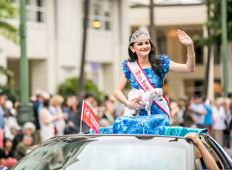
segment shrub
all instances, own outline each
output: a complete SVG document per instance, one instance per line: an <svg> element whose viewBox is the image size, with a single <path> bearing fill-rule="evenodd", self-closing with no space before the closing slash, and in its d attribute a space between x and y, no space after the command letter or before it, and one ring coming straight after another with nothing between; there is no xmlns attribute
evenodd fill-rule
<svg viewBox="0 0 232 170"><path fill-rule="evenodd" d="M63 97L70 96L76 96L77 90L79 83L79 78L75 77L72 77L67 79L62 83L58 86L58 88L57 93L63 96ZM97 85L95 84L90 80L85 80L84 83L84 93L90 92L91 93L92 93L95 99L96 101L97 99L98 104L102 103L103 99L103 93L99 91Z"/></svg>

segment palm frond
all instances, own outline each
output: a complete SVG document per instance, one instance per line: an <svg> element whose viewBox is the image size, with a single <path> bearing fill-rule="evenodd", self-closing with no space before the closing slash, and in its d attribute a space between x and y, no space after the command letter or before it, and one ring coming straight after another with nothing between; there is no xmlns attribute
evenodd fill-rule
<svg viewBox="0 0 232 170"><path fill-rule="evenodd" d="M12 3L7 0L0 0L0 18L13 18L17 15L18 11L18 9L12 5Z"/></svg>
<svg viewBox="0 0 232 170"><path fill-rule="evenodd" d="M0 74L2 74L6 76L7 78L7 85L9 86L13 86L14 84L14 73L6 68L2 66L0 66Z"/></svg>
<svg viewBox="0 0 232 170"><path fill-rule="evenodd" d="M19 44L19 32L17 28L16 28L12 25L3 21L0 21L0 35L2 35L8 39L12 41L16 44Z"/></svg>

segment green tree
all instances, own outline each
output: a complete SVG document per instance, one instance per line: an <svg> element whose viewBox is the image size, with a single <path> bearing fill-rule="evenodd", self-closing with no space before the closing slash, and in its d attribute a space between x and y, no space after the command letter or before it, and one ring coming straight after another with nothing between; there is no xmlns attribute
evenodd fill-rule
<svg viewBox="0 0 232 170"><path fill-rule="evenodd" d="M58 87L57 93L63 96L63 97L70 96L76 96L77 92L77 88L79 85L79 78L75 77L72 77L67 79L66 78L65 82L61 83ZM84 93L85 93L89 92L93 94L94 98L96 99L99 104L103 101L103 96L102 92L99 91L97 85L95 84L90 80L85 80L84 83Z"/></svg>
<svg viewBox="0 0 232 170"><path fill-rule="evenodd" d="M206 25L209 29L211 33L211 35L210 36L206 38L200 37L195 37L194 40L196 44L196 46L200 46L201 47L207 45L207 46L214 45L216 46L218 50L218 54L220 54L220 48L219 48L221 44L221 36L222 32L221 27L222 23L221 18L221 0L206 0L206 3L209 3L208 7L209 13L207 20ZM228 41L232 41L232 0L227 0L227 19Z"/></svg>
<svg viewBox="0 0 232 170"><path fill-rule="evenodd" d="M207 10L207 21L205 24L207 28L208 33L208 37L207 38L196 36L193 38L195 46L199 47L208 46L207 62L206 67L205 74L204 91L204 95L206 98L207 94L208 84L209 70L209 66L211 53L211 49L213 49L213 51L216 51L216 56L220 57L221 51L221 47L220 49L221 43L221 37L222 31L221 27L222 23L221 16L221 0L205 0L208 9ZM226 0L227 2L227 29L228 33L227 36L228 41L232 41L232 0Z"/></svg>
<svg viewBox="0 0 232 170"><path fill-rule="evenodd" d="M3 19L9 18L13 18L17 15L18 11L17 8L15 8L9 0L0 0L0 35L4 35L3 36L17 44L18 44L19 40L19 36L18 29L12 25L4 21L6 20Z"/></svg>
<svg viewBox="0 0 232 170"><path fill-rule="evenodd" d="M9 99L10 100L13 102L17 101L18 99L19 101L19 92L15 89L14 84L14 76L13 72L12 72L9 70L1 66L0 67L0 74L6 76L7 80L7 82L4 86L4 84L0 84L0 88L3 92Z"/></svg>

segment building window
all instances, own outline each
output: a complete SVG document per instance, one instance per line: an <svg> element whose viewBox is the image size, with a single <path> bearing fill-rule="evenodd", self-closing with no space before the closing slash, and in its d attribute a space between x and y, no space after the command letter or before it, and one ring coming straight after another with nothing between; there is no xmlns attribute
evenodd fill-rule
<svg viewBox="0 0 232 170"><path fill-rule="evenodd" d="M45 11L46 13L45 4L46 0L26 0L26 9L27 21L40 23L44 23L45 21ZM19 8L20 6L20 0L11 0L12 4L16 7ZM18 18L19 18L19 16L15 17Z"/></svg>
<svg viewBox="0 0 232 170"><path fill-rule="evenodd" d="M203 64L203 48L201 47L196 47L195 50L195 54L196 56L195 61L196 59L196 64Z"/></svg>
<svg viewBox="0 0 232 170"><path fill-rule="evenodd" d="M157 46L159 53L163 55L164 54L166 54L166 41L165 37L161 38L158 38L157 42Z"/></svg>
<svg viewBox="0 0 232 170"><path fill-rule="evenodd" d="M203 94L203 81L201 80L196 81L194 82L195 88L194 96L195 95L196 96L202 96Z"/></svg>
<svg viewBox="0 0 232 170"><path fill-rule="evenodd" d="M221 56L218 51L218 47L216 46L214 46L214 64L218 65L219 64L221 63Z"/></svg>
<svg viewBox="0 0 232 170"><path fill-rule="evenodd" d="M92 0L88 2L90 3L89 9L89 13L88 18L89 19L88 28L99 30L112 30L112 0ZM85 1L82 2L83 10L83 19L84 17ZM84 18L83 21L84 23Z"/></svg>

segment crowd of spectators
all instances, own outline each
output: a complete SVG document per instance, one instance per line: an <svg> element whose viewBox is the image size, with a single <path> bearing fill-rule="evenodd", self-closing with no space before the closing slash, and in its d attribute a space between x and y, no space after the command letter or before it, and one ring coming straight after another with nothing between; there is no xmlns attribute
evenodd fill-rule
<svg viewBox="0 0 232 170"><path fill-rule="evenodd" d="M9 169L19 160L29 152L43 142L52 137L57 135L72 134L76 134L80 133L80 125L81 113L79 113L79 106L77 100L75 96L68 96L65 98L59 95L51 95L48 93L39 89L35 91L35 96L30 97L30 101L32 104L33 115L35 122L26 122L22 127L18 124L17 120L17 116L19 111L18 107L20 104L17 100L14 104L8 99L9 98L0 91L0 166L5 166ZM93 94L87 93L84 98L84 101L91 107L95 114L98 118L102 127L112 125L117 116L113 97L106 95L103 103L101 103L99 107L97 102L94 98ZM89 131L89 127L82 121L82 133Z"/></svg>
<svg viewBox="0 0 232 170"><path fill-rule="evenodd" d="M171 126L179 126L195 128L208 128L208 134L212 136L223 146L227 148L232 147L232 121L231 117L232 111L232 94L229 93L227 98L220 97L216 98L215 102L209 100L201 97L200 96L196 96L188 100L187 96L182 98L177 102L171 98L169 99L170 111Z"/></svg>
<svg viewBox="0 0 232 170"><path fill-rule="evenodd" d="M7 97L7 96L0 92L0 166L5 166L10 169L13 165L25 155L40 144L50 138L56 135L72 134L76 134L80 133L81 115L78 102L75 96L68 96L65 98L59 95L53 95L41 90L36 90L35 97L31 97L30 100L33 106L33 110L34 122L26 122L22 127L18 125L17 119L19 102L12 103ZM229 94L227 98L218 97L214 102L204 98L197 96L189 100L187 97L180 98L178 102L170 97L169 100L171 126L179 126L195 128L208 128L208 134L212 136L223 146L228 148L232 147L232 123L231 119L232 107L232 94ZM113 125L115 119L123 114L123 111L119 113L116 109L114 100L114 97L106 95L104 101L100 104L96 101L91 93L86 93L84 99L85 102L90 106L97 117L98 117L101 127L105 127ZM89 131L89 127L82 121L82 133Z"/></svg>

